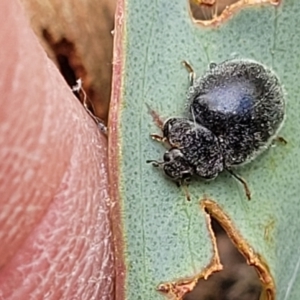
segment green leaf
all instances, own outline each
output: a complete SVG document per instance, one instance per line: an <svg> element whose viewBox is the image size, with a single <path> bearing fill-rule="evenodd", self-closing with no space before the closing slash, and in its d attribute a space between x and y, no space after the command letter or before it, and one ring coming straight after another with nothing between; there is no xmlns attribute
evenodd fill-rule
<svg viewBox="0 0 300 300"><path fill-rule="evenodd" d="M299 20L300 2L296 0L285 0L278 6L269 5L248 7L235 14L228 20L221 22L219 27L206 27L195 24L190 17L187 0L166 1L128 0L125 4L119 0L116 22L113 89L110 117L110 178L112 187L114 232L116 241L117 299L164 299L156 290L159 284L188 278L194 279L209 274L212 269L204 269L209 265L218 269L219 265L213 253L214 249L207 221L210 215L218 220L250 263L260 268L259 272L266 289L265 299L274 299L273 277L277 299L300 300L300 203L299 199L300 191L300 133L300 102L298 98L300 91L300 31ZM215 180L208 182L195 178L189 188L192 200L187 202L183 191L179 189L158 170L145 163L147 159L161 159L166 148L149 138L150 133L160 133L149 113L147 104L163 118L185 115L186 93L189 85L187 72L180 62L187 60L192 64L198 75L204 74L210 62L221 62L231 58L247 58L256 60L274 69L284 86L287 97L287 119L280 134L288 141L287 145L276 144L250 164L239 168L238 172L246 179L253 194L251 201L247 201L242 185L227 174L222 174ZM204 207L210 214L205 213Z"/></svg>

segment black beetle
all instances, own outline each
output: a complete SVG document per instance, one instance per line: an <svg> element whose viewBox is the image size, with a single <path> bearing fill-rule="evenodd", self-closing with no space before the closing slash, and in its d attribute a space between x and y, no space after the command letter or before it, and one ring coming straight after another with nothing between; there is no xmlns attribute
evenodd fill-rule
<svg viewBox="0 0 300 300"><path fill-rule="evenodd" d="M255 61L243 59L234 59L218 64L210 64L209 70L202 76L195 80L195 74L191 66L187 62L183 62L190 73L190 87L188 91L188 112L186 118L178 117L173 117L160 124L164 136L152 135L154 139L167 142L171 148L164 155L162 162L151 160L146 161L157 167L162 167L166 175L181 185L190 181L191 177L195 174L205 179L214 179L221 171L226 170L244 185L248 199L252 196L244 179L233 172L232 167L248 163L269 147L272 142L277 136L285 118L285 97L283 89L276 74L265 66ZM156 114L152 110L152 115Z"/></svg>

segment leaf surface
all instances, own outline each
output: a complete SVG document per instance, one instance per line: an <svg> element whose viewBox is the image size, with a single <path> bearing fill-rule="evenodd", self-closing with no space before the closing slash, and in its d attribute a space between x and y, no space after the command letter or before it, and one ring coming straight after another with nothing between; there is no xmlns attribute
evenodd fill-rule
<svg viewBox="0 0 300 300"><path fill-rule="evenodd" d="M257 260L265 270L260 274L268 290L265 299L274 299L273 279L275 286L277 299L300 300L300 241L299 236L300 196L300 151L299 86L300 29L298 25L300 2L296 0L286 0L278 6L260 5L244 8L217 27L206 27L195 24L190 17L187 0L164 1L129 0L125 3L119 2L116 21L113 92L110 117L110 175L113 199L115 203L114 213L117 254L117 299L164 299L156 290L159 284L176 281L180 279L201 277L201 272L212 262L214 249L207 223L207 216L200 204L201 199L209 199L221 212L217 216L231 238L235 239L241 252L245 251L249 263L256 264L250 257ZM148 111L147 104L164 119L173 116L184 116L186 112L186 93L189 85L187 72L180 62L184 60L190 61L199 76L204 73L210 62L218 63L231 58L247 58L256 60L272 68L278 75L286 91L287 103L287 119L280 133L288 142L285 146L278 143L248 165L238 168L238 172L246 179L253 194L251 201L247 201L242 186L227 174L221 174L216 180L205 182L199 179L193 180L189 188L191 201L186 201L183 191L170 181L158 170L145 163L149 159L161 159L165 149L162 145L150 139L150 133L160 133ZM228 217L228 226L222 223Z"/></svg>

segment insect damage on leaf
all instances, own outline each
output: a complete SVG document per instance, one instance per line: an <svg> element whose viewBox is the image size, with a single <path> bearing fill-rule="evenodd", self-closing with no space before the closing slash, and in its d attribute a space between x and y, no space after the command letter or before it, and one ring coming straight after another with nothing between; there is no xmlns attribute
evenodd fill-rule
<svg viewBox="0 0 300 300"><path fill-rule="evenodd" d="M213 255L211 261L208 266L203 269L201 273L191 277L182 279L177 281L162 283L157 288L158 291L166 295L172 299L180 300L184 298L185 295L192 291L195 287L199 279L203 279L207 280L211 274L222 270L223 268L222 264L221 264L219 255L217 247L217 243L216 238L211 226L211 221L210 217L207 213L205 216L208 229L212 243L213 249Z"/></svg>
<svg viewBox="0 0 300 300"><path fill-rule="evenodd" d="M193 19L194 23L204 26L219 26L243 8L258 5L272 5L276 6L280 4L281 0L190 0L190 14Z"/></svg>
<svg viewBox="0 0 300 300"><path fill-rule="evenodd" d="M225 269L229 270L231 279L236 283L234 287L232 283L225 293L231 297L238 295L239 299L243 299L240 295L254 295L258 298L261 292L266 300L275 300L275 284L267 265L260 255L254 251L252 247L248 244L237 230L229 217L217 203L209 199L203 199L200 203L201 208L205 214L207 225L212 241L214 252L213 257L209 265L200 273L193 276L175 281L167 282L163 283L158 286L157 290L172 299L177 300L183 300L199 299L199 294L193 292L197 284L201 279L205 280L204 285L209 288L202 291L201 295L210 296L210 299L219 299L218 293L224 293L224 289L227 284L228 288L228 279L226 276ZM243 256L249 266L243 263L239 265L239 270L242 271L242 278L237 277L235 279L230 272L232 271L232 260L229 268L226 268L222 255L222 250L217 242L218 237L215 232L217 223L238 252ZM222 285L221 289L217 291L216 281L211 281L217 277L217 281ZM215 293L211 290L215 288ZM213 294L217 298L212 298Z"/></svg>

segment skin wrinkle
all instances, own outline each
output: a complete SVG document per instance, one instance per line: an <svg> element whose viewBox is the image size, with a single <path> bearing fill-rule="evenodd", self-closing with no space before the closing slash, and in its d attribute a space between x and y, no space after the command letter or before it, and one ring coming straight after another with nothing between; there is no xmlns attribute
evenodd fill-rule
<svg viewBox="0 0 300 300"><path fill-rule="evenodd" d="M62 209L54 209L54 211L64 211L66 207L65 202ZM103 217L101 212L99 215L98 213L98 217L103 223ZM57 260L64 260L64 254L62 254L61 257L57 258ZM81 193L79 193L80 199L83 195L81 194L85 192L84 191L82 188ZM55 221L52 219L56 216L53 216L49 219L51 219L51 223ZM74 180L78 180L78 177L76 177L72 179ZM40 282L39 287L43 289ZM68 182L71 180L68 178L67 179L66 181ZM98 197L93 197L95 201ZM66 192L63 189L62 194ZM20 296L21 295L16 295L16 298ZM35 280L29 280L29 281L33 282ZM70 197L66 197L70 199L72 198ZM74 204L76 205L80 204L78 203ZM74 276L74 278L77 278L77 276ZM37 297L40 296L41 295L36 295ZM83 216L85 213L86 212L83 212ZM101 224L100 222L96 224ZM72 218L75 218L73 215ZM52 267L52 271L54 271L53 269ZM45 276L49 276L49 274ZM70 177L68 176L67 176L65 177ZM52 210L51 207L50 210ZM77 210L79 210L78 207ZM43 242L40 243L43 244ZM77 286L76 290L78 288ZM64 181L63 184L64 186ZM104 191L99 191L102 192ZM106 196L107 198L107 193ZM103 208L102 211L103 213ZM54 234L55 236L55 231ZM73 244L72 247L73 249ZM76 250L76 245L75 248ZM97 252L99 251L98 249ZM74 184L73 186L75 186ZM69 205L68 203L67 205ZM49 227L51 227L50 225ZM59 226L58 228L60 228ZM55 246L54 248L56 248ZM63 250L62 248L61 250ZM39 298L35 298L37 299ZM86 264L85 265L86 267Z"/></svg>
<svg viewBox="0 0 300 300"><path fill-rule="evenodd" d="M0 206L4 208L0 212L0 300L45 299L113 299L113 288L114 278L111 229L109 217L109 206L107 172L107 142L66 85L57 70L45 55L28 26L17 1L6 1L1 4L0 19L5 20L6 26L0 26L0 41L3 46L0 55L0 62L3 71L0 75L1 106L0 115L0 200Z"/></svg>
<svg viewBox="0 0 300 300"><path fill-rule="evenodd" d="M21 58L19 54L20 50L15 53L15 47L22 48L19 39L15 40L11 40L11 36L5 39L5 32L4 32L2 45L7 45L7 40L12 44L1 50L8 53L0 56L1 65L4 69L0 82L8 83L8 86L2 84L1 88L3 97L6 101L1 105L2 109L0 113L1 117L1 124L8 124L9 132L4 133L2 143L14 149L18 149L18 152L0 153L2 172L0 178L4 178L5 182L1 184L1 189L3 197L0 200L2 205L7 205L11 208L6 215L1 215L1 240L4 241L4 246L0 248L0 265L2 265L5 259L13 254L20 243L25 239L20 233L17 237L9 234L12 231L6 230L12 220L17 223L15 227L22 227L24 232L29 232L33 224L40 218L43 213L43 203L51 201L50 195L54 193L54 188L60 177L55 175L46 182L36 179L43 178L43 173L47 172L47 166L43 166L42 155L47 159L51 155L48 149L57 141L48 139L48 146L46 149L37 144L36 137L40 135L41 131L40 126L45 115L45 102L52 101L51 97L45 98L46 101L37 105L33 105L31 99L35 99L36 94L45 94L53 88L47 80L43 85L40 81L39 86L34 89L36 80L35 72L38 66L34 67L31 63L33 53L28 49L27 56L24 56L24 62L18 64L17 61ZM14 219L11 218L15 207L20 206L23 208L19 211L26 212L27 205L31 202L32 194L37 188L33 183L38 182L39 189L45 193L38 198L34 198L34 203L37 207L37 211L26 214L21 214ZM30 185L26 187L26 191L24 191L24 186L14 183L11 179L22 175L27 166L33 167L36 171L35 177ZM21 30L10 17L8 19L12 29L8 32L17 33L15 38L27 37L30 33L23 28ZM22 149L24 153L30 153L30 155L41 159L33 161L26 159L20 155ZM37 63L44 63L47 56L41 55L36 58ZM41 76L48 77L48 69L44 69L39 68ZM22 72L25 78L26 75L33 80L26 85L25 79L20 77ZM47 188L47 184L55 180L51 188ZM14 15L14 9L8 12L8 16ZM10 197L10 191L14 191L15 198ZM62 155L60 151L56 151L58 155ZM37 47L33 47L32 51L37 50ZM13 198L16 202L11 202ZM62 176L63 169L60 172ZM19 189L19 193L15 192Z"/></svg>

